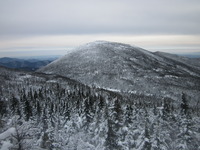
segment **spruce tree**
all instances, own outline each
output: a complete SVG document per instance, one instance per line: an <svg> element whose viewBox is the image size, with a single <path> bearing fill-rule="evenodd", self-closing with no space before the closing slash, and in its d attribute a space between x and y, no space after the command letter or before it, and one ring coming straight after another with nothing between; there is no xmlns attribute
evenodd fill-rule
<svg viewBox="0 0 200 150"><path fill-rule="evenodd" d="M181 110L183 114L184 112L185 116L188 112L189 108L188 103L186 98L186 94L184 93L182 93L182 97Z"/></svg>
<svg viewBox="0 0 200 150"><path fill-rule="evenodd" d="M24 109L25 113L25 120L28 121L32 115L32 109L28 100L25 100L25 105Z"/></svg>
<svg viewBox="0 0 200 150"><path fill-rule="evenodd" d="M107 125L108 131L107 132L107 136L105 140L105 144L106 150L110 150L117 149L119 148L117 142L117 138L116 133L113 129L113 121L112 121L109 119L108 118Z"/></svg>
<svg viewBox="0 0 200 150"><path fill-rule="evenodd" d="M17 110L17 109L19 106L19 102L17 98L13 95L11 99L11 110L13 114L16 114Z"/></svg>

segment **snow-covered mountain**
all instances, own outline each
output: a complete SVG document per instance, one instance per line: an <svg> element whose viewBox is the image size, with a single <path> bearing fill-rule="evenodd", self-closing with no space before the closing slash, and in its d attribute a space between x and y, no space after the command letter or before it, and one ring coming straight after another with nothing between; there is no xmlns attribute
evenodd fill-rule
<svg viewBox="0 0 200 150"><path fill-rule="evenodd" d="M94 85L98 87L104 88L117 91L118 90L126 92L136 92L146 94L162 95L174 97L179 100L182 92L188 93L188 95L192 96L195 100L199 98L200 80L200 67L199 62L192 59L165 53L157 52L153 53L138 47L135 47L125 44L103 41L98 41L89 43L76 48L72 51L61 58L38 70L39 72L43 72L49 74L56 74L74 79L88 85Z"/></svg>
<svg viewBox="0 0 200 150"><path fill-rule="evenodd" d="M187 58L160 52L152 53L140 48L124 44L99 41L81 46L75 49L62 58L55 61L37 72L30 72L11 69L0 66L0 150L16 149L21 150L122 150L194 150L200 149L200 83L200 72L198 62Z"/></svg>

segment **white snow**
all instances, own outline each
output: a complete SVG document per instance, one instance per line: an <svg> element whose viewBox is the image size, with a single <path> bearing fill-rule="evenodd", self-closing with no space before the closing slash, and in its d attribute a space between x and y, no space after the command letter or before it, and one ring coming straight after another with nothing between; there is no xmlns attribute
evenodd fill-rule
<svg viewBox="0 0 200 150"><path fill-rule="evenodd" d="M21 77L24 78L31 78L33 76L27 74L27 75Z"/></svg>
<svg viewBox="0 0 200 150"><path fill-rule="evenodd" d="M179 78L176 76L170 75L166 75L163 77L170 78Z"/></svg>
<svg viewBox="0 0 200 150"><path fill-rule="evenodd" d="M0 134L0 140L4 140L9 137L13 134L15 133L15 128L11 127L13 128L10 128L4 132Z"/></svg>
<svg viewBox="0 0 200 150"><path fill-rule="evenodd" d="M9 150L10 147L13 146L10 142L11 141L3 141L1 142L2 146L0 150Z"/></svg>
<svg viewBox="0 0 200 150"><path fill-rule="evenodd" d="M15 132L15 128L11 127L13 128L10 128L4 132L0 134L0 142L1 140L0 145L2 144L1 149L0 150L9 150L9 147L13 146L12 145L10 142L7 138L11 137Z"/></svg>
<svg viewBox="0 0 200 150"><path fill-rule="evenodd" d="M120 90L118 89L106 88L103 89L108 90L114 92L120 92Z"/></svg>
<svg viewBox="0 0 200 150"><path fill-rule="evenodd" d="M57 83L57 81L55 80L48 80L47 83Z"/></svg>

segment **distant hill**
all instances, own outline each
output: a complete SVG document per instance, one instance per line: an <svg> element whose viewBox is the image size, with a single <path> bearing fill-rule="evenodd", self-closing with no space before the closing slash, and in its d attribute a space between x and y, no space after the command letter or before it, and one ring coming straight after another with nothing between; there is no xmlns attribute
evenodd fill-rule
<svg viewBox="0 0 200 150"><path fill-rule="evenodd" d="M187 57L192 58L200 58L200 52L195 52L191 53L179 54L178 55Z"/></svg>
<svg viewBox="0 0 200 150"><path fill-rule="evenodd" d="M18 58L2 57L4 58L0 58L0 65L3 66L10 68L20 69L21 70L34 71L48 64L56 59L57 59L57 57L51 58L53 57L49 58L41 59L42 58L37 59L33 58L25 59L26 58L22 59Z"/></svg>

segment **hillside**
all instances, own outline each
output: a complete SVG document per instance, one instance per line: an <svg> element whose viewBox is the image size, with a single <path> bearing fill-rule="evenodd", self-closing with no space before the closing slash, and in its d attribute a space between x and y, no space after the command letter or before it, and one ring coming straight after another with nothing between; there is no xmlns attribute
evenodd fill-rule
<svg viewBox="0 0 200 150"><path fill-rule="evenodd" d="M182 91L191 96L194 100L198 100L200 93L200 85L197 83L200 83L200 71L199 67L198 62L188 58L187 59L183 57L159 52L153 53L145 50L141 48L119 43L110 42L102 41L97 41L95 42L89 43L76 48L72 51L61 58L38 70L38 72L43 72L49 74L56 74L74 79L88 85L93 86L99 87L116 91L121 91L130 93L134 93L151 94L159 96L173 97L175 99L180 99Z"/></svg>
<svg viewBox="0 0 200 150"><path fill-rule="evenodd" d="M154 150L159 149L169 150L174 149L180 149L187 150L200 148L200 136L199 132L200 124L199 120L200 110L199 101L196 101L192 106L190 97L183 92L178 102L168 97L158 97L154 95L147 95L144 93L129 93L129 95L124 95L123 93L107 91L107 90L88 86L68 78L56 75L49 75L41 73L26 72L0 67L0 81L1 85L0 92L0 149L17 149L42 150L46 149L59 150L73 149L82 150L116 150L135 149L139 150L150 149Z"/></svg>

